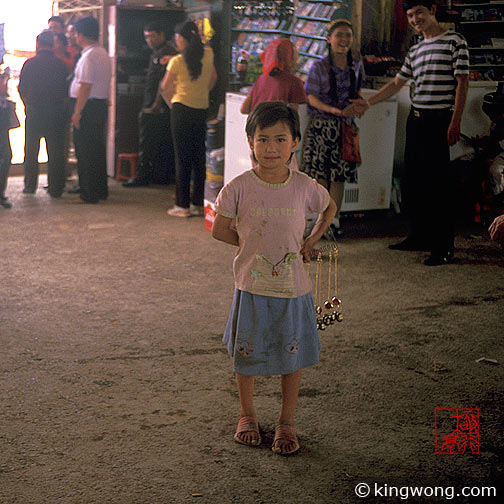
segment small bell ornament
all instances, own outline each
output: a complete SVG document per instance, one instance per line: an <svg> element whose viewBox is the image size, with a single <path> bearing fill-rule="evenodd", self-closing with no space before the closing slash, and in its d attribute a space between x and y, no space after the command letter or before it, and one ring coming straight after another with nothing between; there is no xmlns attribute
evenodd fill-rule
<svg viewBox="0 0 504 504"><path fill-rule="evenodd" d="M327 298L323 302L322 293L323 259L322 255L323 249L317 251L314 290L315 309L317 316L317 329L321 331L326 329L337 321L340 322L344 319L341 310L342 301L338 298L337 289L337 282L338 278L337 263L338 250L335 245L332 245L324 250L328 250L327 273ZM334 266L334 283L333 292L331 292L333 279L333 264Z"/></svg>

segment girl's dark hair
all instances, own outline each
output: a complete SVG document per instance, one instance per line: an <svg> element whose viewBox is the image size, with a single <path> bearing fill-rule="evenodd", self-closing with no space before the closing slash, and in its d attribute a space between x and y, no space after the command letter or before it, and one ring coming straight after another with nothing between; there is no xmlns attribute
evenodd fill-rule
<svg viewBox="0 0 504 504"><path fill-rule="evenodd" d="M246 125L246 135L253 139L257 128L263 129L274 125L279 122L285 123L289 128L294 140L301 138L300 122L298 112L283 102L275 101L259 103L248 117Z"/></svg>
<svg viewBox="0 0 504 504"><path fill-rule="evenodd" d="M196 80L201 75L202 67L202 60L204 52L204 47L198 32L198 29L195 23L191 21L188 21L175 26L175 33L184 37L188 43L182 54L192 80Z"/></svg>
<svg viewBox="0 0 504 504"><path fill-rule="evenodd" d="M356 79L353 55L350 49L347 54L347 62L350 72L350 78L351 82L350 89L350 98L353 99L358 97L356 86ZM327 42L329 55L328 60L330 65L328 65L330 89L331 96L337 96L337 88L336 77L332 65L333 58L331 46L329 42ZM338 20L335 22L330 23L327 32L327 37L329 37L336 28L343 26L350 28L353 34L354 31L352 24L347 20Z"/></svg>

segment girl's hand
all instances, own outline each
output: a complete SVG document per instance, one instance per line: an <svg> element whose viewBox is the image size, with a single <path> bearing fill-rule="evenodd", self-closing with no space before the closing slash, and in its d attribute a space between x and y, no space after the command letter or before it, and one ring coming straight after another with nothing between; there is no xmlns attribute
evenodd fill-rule
<svg viewBox="0 0 504 504"><path fill-rule="evenodd" d="M311 237L306 238L300 251L303 257L303 262L308 263L310 262L310 259L312 251L317 241L313 237L309 236Z"/></svg>
<svg viewBox="0 0 504 504"><path fill-rule="evenodd" d="M336 107L332 107L330 112L334 115L341 116L342 114L342 110Z"/></svg>
<svg viewBox="0 0 504 504"><path fill-rule="evenodd" d="M504 247L504 214L495 218L491 224L488 231L489 231L491 238L499 243Z"/></svg>

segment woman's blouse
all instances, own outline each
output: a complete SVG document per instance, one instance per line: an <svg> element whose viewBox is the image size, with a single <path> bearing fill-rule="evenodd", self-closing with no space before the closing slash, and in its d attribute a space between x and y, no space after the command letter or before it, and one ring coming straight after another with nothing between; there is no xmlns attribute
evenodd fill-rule
<svg viewBox="0 0 504 504"><path fill-rule="evenodd" d="M306 95L312 95L317 97L325 104L342 109L350 104L351 86L350 68L348 65L344 70L327 57L322 60L317 61L311 67L305 85L305 89ZM356 76L356 90L358 91L362 88L363 72L363 63L359 60L354 58L354 69ZM309 114L313 117L319 117L327 119L334 119L338 117L333 114L329 113L308 105ZM329 73L327 65L331 65L335 74L337 90L337 96L331 96Z"/></svg>
<svg viewBox="0 0 504 504"><path fill-rule="evenodd" d="M239 248L233 264L235 287L240 290L256 294L282 298L295 298L306 294L311 291L312 285L300 252L302 246L307 213L322 213L328 206L330 197L326 189L311 178L300 172L290 171L287 180L281 184L269 184L258 177L252 169L236 177L221 190L216 201L216 212L222 216L236 219L236 228L239 238Z"/></svg>
<svg viewBox="0 0 504 504"><path fill-rule="evenodd" d="M214 57L211 47L205 47L202 62L202 69L201 73L197 79L192 80L183 56L180 54L172 58L168 65L167 70L172 73L175 79L176 90L171 103L180 103L189 107L197 109L207 109L209 105L209 84L212 73Z"/></svg>
<svg viewBox="0 0 504 504"><path fill-rule="evenodd" d="M260 75L253 86L250 92L251 100L251 111L260 103L267 101L281 101L285 103L298 104L306 103L306 96L303 83L299 78L292 74L287 72L281 72L274 76L268 76Z"/></svg>

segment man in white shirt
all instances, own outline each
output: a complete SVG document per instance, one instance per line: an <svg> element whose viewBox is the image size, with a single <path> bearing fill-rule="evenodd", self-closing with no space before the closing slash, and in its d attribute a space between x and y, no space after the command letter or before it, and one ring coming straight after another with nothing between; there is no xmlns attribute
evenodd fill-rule
<svg viewBox="0 0 504 504"><path fill-rule="evenodd" d="M106 51L98 45L99 33L99 25L96 19L90 16L78 19L74 26L77 34L76 39L77 44L82 48L82 53L74 72L74 77L70 86L70 97L74 105L72 119L74 141L78 165L80 196L81 200L87 203L96 203L107 198L108 194L106 164L106 136L107 113L111 69L109 57Z"/></svg>

